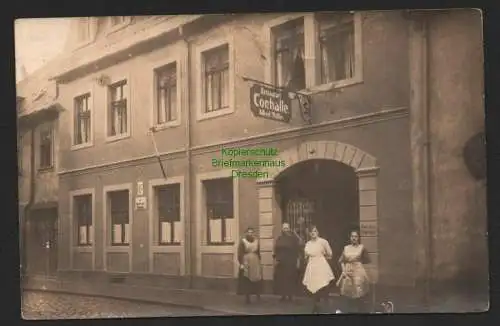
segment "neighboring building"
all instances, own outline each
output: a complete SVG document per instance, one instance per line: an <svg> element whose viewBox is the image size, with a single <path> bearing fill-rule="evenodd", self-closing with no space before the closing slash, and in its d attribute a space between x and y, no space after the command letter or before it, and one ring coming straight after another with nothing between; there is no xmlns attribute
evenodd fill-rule
<svg viewBox="0 0 500 326"><path fill-rule="evenodd" d="M56 80L59 86L58 102L66 109L59 117L59 244L58 270L68 278L93 275L97 278L125 275L128 283L153 283L232 290L237 273L236 252L238 241L249 225L259 230L265 280L271 281L273 272L272 245L283 221L289 221L300 231L297 221L304 219L306 227L314 223L331 243L335 254L339 255L351 228L358 227L372 259L368 270L375 283L385 287L414 288L423 278L451 284L470 282L487 274L485 186L468 175L460 151L466 139L483 129L481 20L478 12L465 10L425 14L416 18L405 11L365 12L326 14L268 14L90 18L75 19L67 48L67 59L60 62ZM303 120L297 99L292 101L292 116L289 124L253 116L249 92L252 84L245 77L302 91L312 96L312 124ZM221 148L276 147L286 166L269 169L266 179L231 178L231 170L212 166L212 159L221 159ZM155 157L154 136L167 176L166 180ZM427 38L415 26L426 19L430 27ZM427 108L432 121L429 127L421 115ZM430 144L429 153L421 149ZM430 130L428 138L420 133Z"/></svg>
<svg viewBox="0 0 500 326"><path fill-rule="evenodd" d="M57 102L57 84L53 81L48 81L57 64L55 60L21 80L17 85L18 138L19 206L21 251L22 255L21 264L25 272L31 273L54 274L57 270L58 200L58 178L57 174L58 166L58 115L61 109Z"/></svg>

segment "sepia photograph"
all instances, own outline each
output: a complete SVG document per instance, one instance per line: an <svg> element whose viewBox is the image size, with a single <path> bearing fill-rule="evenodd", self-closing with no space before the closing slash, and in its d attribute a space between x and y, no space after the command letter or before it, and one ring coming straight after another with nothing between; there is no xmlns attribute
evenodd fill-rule
<svg viewBox="0 0 500 326"><path fill-rule="evenodd" d="M21 316L27 320L246 315L453 313L485 312L489 310L489 268L486 190L486 157L482 12L477 9L414 10L285 12L185 15L18 18L15 22L16 101L18 142L18 208L20 259Z"/></svg>

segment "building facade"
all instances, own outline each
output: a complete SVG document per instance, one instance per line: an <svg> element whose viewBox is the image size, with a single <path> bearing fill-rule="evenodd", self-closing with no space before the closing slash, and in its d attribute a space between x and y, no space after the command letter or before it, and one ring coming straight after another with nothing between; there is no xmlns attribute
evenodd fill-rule
<svg viewBox="0 0 500 326"><path fill-rule="evenodd" d="M75 19L66 53L52 79L59 88L58 102L65 110L59 115L58 228L58 268L61 275L72 277L90 276L105 281L117 278L134 283L232 290L237 272L237 244L247 227L254 227L259 233L264 277L270 284L273 274L272 246L283 221L289 221L299 234L315 223L338 256L352 228L360 228L363 243L372 257L368 270L373 283L386 286L413 288L423 280L434 279L443 283L475 277L487 267L485 211L481 200L454 202L463 196L455 186L444 186L454 180L474 198L485 193L484 185L470 177L458 152L465 140L454 135L458 129L466 138L483 129L480 25L462 23L466 20L477 23L481 17L470 11L447 12L414 16L402 11L313 14L314 13L87 18ZM290 99L291 117L288 123L259 117L252 112L253 80L311 96L311 122L304 118L304 112L297 98ZM285 164L261 169L263 178L232 177L234 168L215 166L214 159L271 159L262 156L228 157L225 149L274 148L278 154L272 158ZM453 238L460 233L457 245L433 247L431 258L428 242ZM465 251L486 263L470 268L462 256ZM460 109L458 117L450 121L450 96ZM470 211L482 217L480 224L470 221ZM428 126L422 112L430 112L432 123ZM458 50L445 44L455 41L463 46ZM445 77L460 64L460 73ZM454 85L461 85L460 95L452 91ZM447 60L445 54L453 54L454 60ZM472 64L462 65L466 59L474 60ZM453 200L453 214L447 204Z"/></svg>
<svg viewBox="0 0 500 326"><path fill-rule="evenodd" d="M57 270L58 206L58 143L58 115L62 109L57 102L58 91L56 81L49 81L52 72L57 64L57 60L50 63L21 81L17 85L18 139L18 189L20 228L21 265L23 272L49 274L55 274Z"/></svg>

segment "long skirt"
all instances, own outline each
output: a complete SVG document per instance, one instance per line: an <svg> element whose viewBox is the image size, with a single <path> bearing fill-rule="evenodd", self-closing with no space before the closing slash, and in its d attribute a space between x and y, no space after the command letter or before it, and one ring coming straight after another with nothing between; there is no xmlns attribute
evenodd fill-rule
<svg viewBox="0 0 500 326"><path fill-rule="evenodd" d="M278 263L275 268L274 279L273 281L274 285L274 290L275 294L286 296L291 296L296 294L298 286L298 276L299 278L298 270L296 265L296 261L283 261Z"/></svg>
<svg viewBox="0 0 500 326"><path fill-rule="evenodd" d="M262 283L262 268L258 256L254 253L247 253L243 258L245 268L239 270L238 282L238 286L237 293L242 295L259 294L261 293Z"/></svg>
<svg viewBox="0 0 500 326"><path fill-rule="evenodd" d="M346 271L348 275L341 280L340 287L340 293L342 296L354 299L362 298L366 296L369 290L369 280L365 269L361 262L354 262L352 263L346 263Z"/></svg>
<svg viewBox="0 0 500 326"><path fill-rule="evenodd" d="M257 295L261 293L262 289L262 282L261 280L257 281L252 281L246 276L243 270L239 271L238 279L237 294L242 295Z"/></svg>

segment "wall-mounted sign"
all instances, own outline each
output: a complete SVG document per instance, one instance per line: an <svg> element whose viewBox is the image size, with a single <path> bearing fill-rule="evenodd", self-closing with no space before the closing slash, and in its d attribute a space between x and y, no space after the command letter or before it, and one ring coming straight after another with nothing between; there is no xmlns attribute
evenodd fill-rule
<svg viewBox="0 0 500 326"><path fill-rule="evenodd" d="M360 233L361 237L370 236L377 236L378 232L377 231L377 222L373 221L367 221L365 222L361 222L360 225Z"/></svg>
<svg viewBox="0 0 500 326"><path fill-rule="evenodd" d="M137 196L143 196L144 192L143 182L142 181L138 181L137 184Z"/></svg>
<svg viewBox="0 0 500 326"><path fill-rule="evenodd" d="M250 89L250 107L254 116L288 123L291 119L291 100L288 92L275 88L258 84L254 84Z"/></svg>
<svg viewBox="0 0 500 326"><path fill-rule="evenodd" d="M135 200L135 209L138 210L143 209L147 209L147 201L146 197L142 196L140 197L136 197Z"/></svg>

